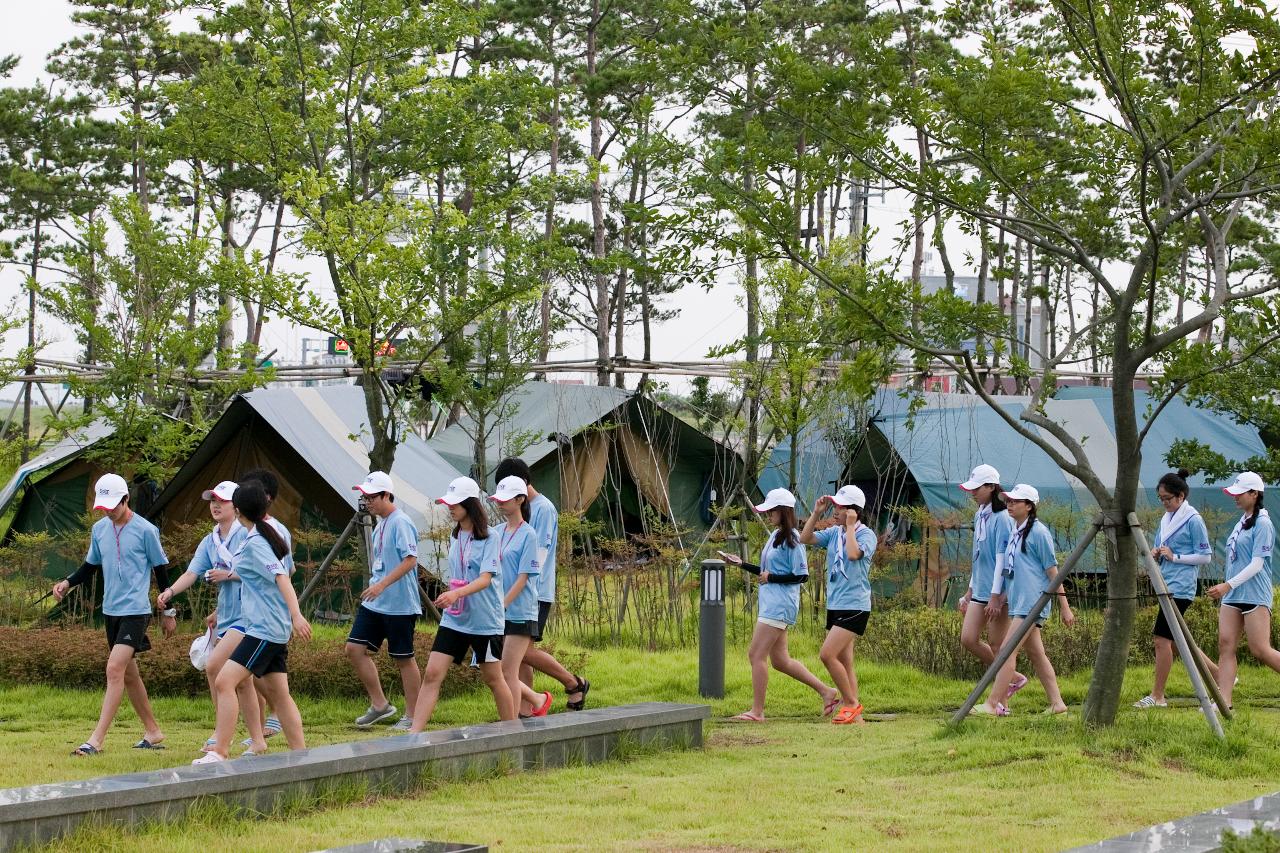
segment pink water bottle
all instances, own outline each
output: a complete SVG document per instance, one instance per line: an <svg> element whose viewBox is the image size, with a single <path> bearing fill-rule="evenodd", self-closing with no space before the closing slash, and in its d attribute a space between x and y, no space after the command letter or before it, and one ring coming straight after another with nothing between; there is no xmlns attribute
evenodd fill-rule
<svg viewBox="0 0 1280 853"><path fill-rule="evenodd" d="M465 607L465 597L460 598L450 607L445 611L450 615L457 617L463 614ZM451 589L458 589L467 585L467 581L460 578L450 578L450 585Z"/></svg>

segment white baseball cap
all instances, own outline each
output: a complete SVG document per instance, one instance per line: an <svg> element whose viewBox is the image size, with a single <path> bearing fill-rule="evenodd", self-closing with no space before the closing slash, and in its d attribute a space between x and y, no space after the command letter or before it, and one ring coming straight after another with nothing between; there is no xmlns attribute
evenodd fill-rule
<svg viewBox="0 0 1280 853"><path fill-rule="evenodd" d="M128 485L122 477L113 473L108 473L99 478L95 484L95 498L94 509L101 510L113 510L128 494Z"/></svg>
<svg viewBox="0 0 1280 853"><path fill-rule="evenodd" d="M394 487L390 475L381 471L374 471L369 473L362 483L351 488L365 495L394 492Z"/></svg>
<svg viewBox="0 0 1280 853"><path fill-rule="evenodd" d="M233 481L222 481L216 485L213 489L205 490L202 494L202 498L205 500L217 499L221 501L231 501L235 492L239 485Z"/></svg>
<svg viewBox="0 0 1280 853"><path fill-rule="evenodd" d="M831 496L831 500L842 507L856 506L865 508L866 504L866 498L864 492L856 486L852 485L844 485L835 494Z"/></svg>
<svg viewBox="0 0 1280 853"><path fill-rule="evenodd" d="M757 512L765 512L778 507L787 507L794 508L796 503L796 498L790 491L784 488L776 488L768 492L763 503L754 507Z"/></svg>
<svg viewBox="0 0 1280 853"><path fill-rule="evenodd" d="M1256 473L1251 471L1247 471L1239 474L1232 485L1226 487L1222 490L1228 494L1233 496L1242 494L1248 491L1254 491L1263 492L1265 489L1265 484L1261 477Z"/></svg>
<svg viewBox="0 0 1280 853"><path fill-rule="evenodd" d="M435 503L453 506L471 498L479 498L480 490L478 485L471 477L460 477L451 481L444 496L437 499Z"/></svg>
<svg viewBox="0 0 1280 853"><path fill-rule="evenodd" d="M495 492L490 499L496 501L508 501L519 495L528 496L527 484L521 477L513 475L504 478L498 483Z"/></svg>
<svg viewBox="0 0 1280 853"><path fill-rule="evenodd" d="M1017 484L1010 490L1002 492L1002 497L1006 500L1016 500L1029 501L1034 504L1038 503L1040 499L1038 490L1031 486L1026 484Z"/></svg>
<svg viewBox="0 0 1280 853"><path fill-rule="evenodd" d="M988 484L998 485L1000 481L1000 474L995 467L985 464L980 464L972 470L968 480L960 484L959 489L972 492L983 485Z"/></svg>

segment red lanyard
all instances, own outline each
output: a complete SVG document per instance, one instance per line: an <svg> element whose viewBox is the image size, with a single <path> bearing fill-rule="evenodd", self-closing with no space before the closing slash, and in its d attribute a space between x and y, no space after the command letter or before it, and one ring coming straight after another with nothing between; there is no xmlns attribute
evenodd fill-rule
<svg viewBox="0 0 1280 853"><path fill-rule="evenodd" d="M505 547L515 535L515 534L519 532L525 523L522 519L520 524L507 535L503 536L500 541L499 556L500 565L504 555Z"/></svg>
<svg viewBox="0 0 1280 853"><path fill-rule="evenodd" d="M462 540L462 533L460 532L458 538L459 553L460 579L466 579L467 573L466 568L469 561L469 553L474 541L474 534L468 535L465 545Z"/></svg>
<svg viewBox="0 0 1280 853"><path fill-rule="evenodd" d="M124 525L117 527L113 524L113 531L115 538L116 550L117 552L118 566L123 564L123 559L120 541L120 532ZM129 522L125 522L126 525Z"/></svg>

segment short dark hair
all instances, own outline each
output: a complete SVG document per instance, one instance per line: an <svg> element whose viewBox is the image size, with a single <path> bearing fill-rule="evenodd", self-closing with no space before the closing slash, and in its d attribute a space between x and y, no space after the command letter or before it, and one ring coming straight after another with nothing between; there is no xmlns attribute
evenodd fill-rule
<svg viewBox="0 0 1280 853"><path fill-rule="evenodd" d="M509 476L518 476L527 484L531 482L531 472L527 462L517 457L507 457L499 462L495 471L495 481L499 481Z"/></svg>
<svg viewBox="0 0 1280 853"><path fill-rule="evenodd" d="M279 481L276 473L264 468L256 468L242 474L237 482L241 485L249 481L255 481L261 485L269 503L273 501L279 493Z"/></svg>

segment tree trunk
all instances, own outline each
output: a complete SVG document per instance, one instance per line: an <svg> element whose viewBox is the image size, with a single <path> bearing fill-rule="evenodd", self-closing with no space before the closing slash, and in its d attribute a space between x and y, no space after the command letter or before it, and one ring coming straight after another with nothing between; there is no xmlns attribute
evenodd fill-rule
<svg viewBox="0 0 1280 853"><path fill-rule="evenodd" d="M32 378L36 372L35 358L36 350L36 295L42 238L42 214L37 212L34 223L32 252L29 279L27 283L28 299L28 336L27 340L28 354L23 373ZM31 457L32 394L34 389L34 383L28 380L23 387L23 427L20 445L20 464L25 464Z"/></svg>
<svg viewBox="0 0 1280 853"><path fill-rule="evenodd" d="M759 437L759 398L755 377L755 366L759 361L760 307L758 257L754 248L754 240L750 239L746 242L749 247L744 254L744 287L747 317L745 355L749 378L744 389L745 405L747 409L743 476L741 486L748 496L754 487L755 473L759 465L758 447ZM756 66L750 63L746 70L746 95L747 110L745 124L750 126L755 116L754 89L756 78ZM753 167L748 158L744 158L743 190L746 197L750 198L754 195L756 180Z"/></svg>
<svg viewBox="0 0 1280 853"><path fill-rule="evenodd" d="M605 226L602 186L600 178L603 136L601 105L598 95L589 99L590 119L591 180L590 201L592 220L592 254L594 262L594 279L596 322L595 334L597 347L597 385L604 386L609 385L609 332L610 312L608 280L603 267L606 255ZM587 31L586 62L589 85L595 85L597 73L598 32L601 21L601 0L591 0L590 21Z"/></svg>
<svg viewBox="0 0 1280 853"><path fill-rule="evenodd" d="M544 216L544 232L543 237L549 253L555 235L556 197L556 183L558 172L560 149L560 62L554 57L555 43L555 31L553 26L548 29L546 46L552 59L552 81L553 97L550 120L549 185L549 195ZM538 361L544 363L549 359L551 346L551 322L554 297L552 264L548 263L542 277L543 286L539 310L539 328ZM545 381L546 372L538 372L534 378Z"/></svg>
<svg viewBox="0 0 1280 853"><path fill-rule="evenodd" d="M987 281L990 265L990 258L988 249L989 241L987 229L984 224L979 232L980 242L980 254L975 299L975 304L981 306L986 303ZM988 364L985 335L978 331L975 341L976 357L979 366L984 367ZM987 375L984 370L981 375L985 387Z"/></svg>

